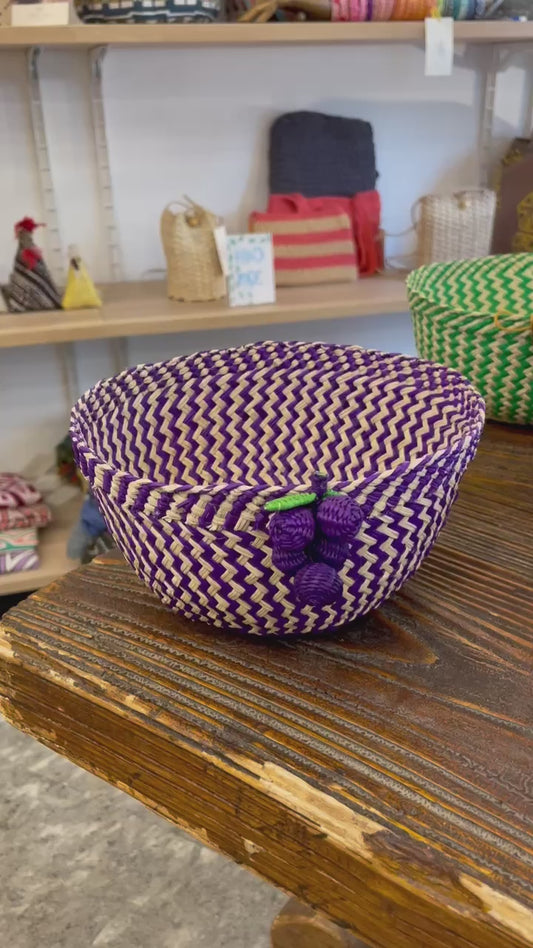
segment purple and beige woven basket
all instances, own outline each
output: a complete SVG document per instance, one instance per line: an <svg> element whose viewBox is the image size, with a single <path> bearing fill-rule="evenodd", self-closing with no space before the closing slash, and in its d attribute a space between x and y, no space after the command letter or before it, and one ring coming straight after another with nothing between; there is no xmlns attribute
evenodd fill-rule
<svg viewBox="0 0 533 948"><path fill-rule="evenodd" d="M97 385L78 402L72 413L72 438L76 460L90 484L113 536L136 572L167 606L190 618L241 632L282 636L335 629L378 606L416 570L443 526L464 471L475 452L484 421L484 402L468 382L456 372L424 361L359 349L320 344L267 343L226 351L213 351L129 370Z"/></svg>

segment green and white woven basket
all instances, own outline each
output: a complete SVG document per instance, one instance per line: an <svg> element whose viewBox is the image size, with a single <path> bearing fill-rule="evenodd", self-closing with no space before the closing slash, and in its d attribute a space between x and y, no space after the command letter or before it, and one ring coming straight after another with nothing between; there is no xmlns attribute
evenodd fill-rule
<svg viewBox="0 0 533 948"><path fill-rule="evenodd" d="M533 254L515 254L426 266L412 272L407 281L409 303L413 314L415 336L418 352L424 358L452 367L466 376L481 393L486 401L487 417L495 420L520 424L533 424Z"/></svg>

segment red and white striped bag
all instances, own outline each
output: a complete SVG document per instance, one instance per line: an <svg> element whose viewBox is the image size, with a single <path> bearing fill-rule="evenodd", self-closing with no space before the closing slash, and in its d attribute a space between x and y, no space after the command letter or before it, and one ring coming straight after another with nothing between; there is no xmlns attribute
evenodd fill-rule
<svg viewBox="0 0 533 948"><path fill-rule="evenodd" d="M276 284L280 286L353 281L357 279L358 274L352 225L349 217L340 204L336 206L329 197L323 210L317 207L317 199L313 199L313 209L303 195L284 195L283 200L286 211L253 212L248 225L252 233L271 233L273 237Z"/></svg>

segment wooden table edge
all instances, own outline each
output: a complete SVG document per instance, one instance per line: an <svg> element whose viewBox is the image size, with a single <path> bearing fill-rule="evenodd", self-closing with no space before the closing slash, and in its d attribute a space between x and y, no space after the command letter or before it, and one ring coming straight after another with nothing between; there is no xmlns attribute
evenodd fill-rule
<svg viewBox="0 0 533 948"><path fill-rule="evenodd" d="M434 887L429 888L424 840L409 839L408 850L412 865L412 879L402 877L395 862L396 845L387 847L390 830L362 814L357 814L339 799L336 786L330 796L293 773L278 766L230 754L224 761L173 730L172 742L160 737L165 715L158 715L158 730L136 697L103 690L101 681L94 677L90 701L75 679L41 667L39 673L25 664L22 650L14 652L9 638L9 613L0 624L0 711L9 723L87 771L126 792L215 851L221 852L356 934L376 948L449 945L455 948L525 948L533 945L533 912L526 906L465 872L454 878L447 874L446 860L433 863ZM213 794L203 820L197 819L192 787L177 796L179 806L169 807L168 784L160 784L152 753L157 749L175 754L180 784L188 783L185 775L202 773ZM265 847L265 835L251 824L243 835L243 809L252 811L260 798L262 811L267 801L274 817L283 822L284 859L271 839ZM336 881L326 899L323 883L332 878L326 865L323 881L305 872L305 860L296 865L302 854L314 859L315 867L326 854L333 864L337 861L363 884L351 892ZM224 822L229 817L217 793L222 786L238 796L240 812L234 812L233 827ZM117 769L116 749L104 746L108 730L121 737L117 745L128 750ZM75 741L67 722L74 720L81 725ZM132 716L138 718L132 745L128 746ZM113 722L105 731L97 726L107 716ZM150 761L151 770L139 770L139 761ZM384 919L383 931L376 929L376 914ZM97 761L107 752L105 769ZM399 941L393 931L403 933Z"/></svg>

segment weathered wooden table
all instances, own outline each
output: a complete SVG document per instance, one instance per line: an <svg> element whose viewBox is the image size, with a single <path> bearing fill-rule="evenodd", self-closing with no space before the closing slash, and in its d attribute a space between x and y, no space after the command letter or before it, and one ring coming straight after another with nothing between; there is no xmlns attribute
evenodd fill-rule
<svg viewBox="0 0 533 948"><path fill-rule="evenodd" d="M241 639L186 622L166 612L118 557L104 558L37 593L5 617L0 640L0 691L2 711L15 726L135 797L184 829L285 889L321 914L293 903L274 923L274 948L355 945L350 931L374 948L522 948L533 945L533 689L533 434L491 425L464 483L449 525L418 575L384 608L336 637L276 643Z"/></svg>

